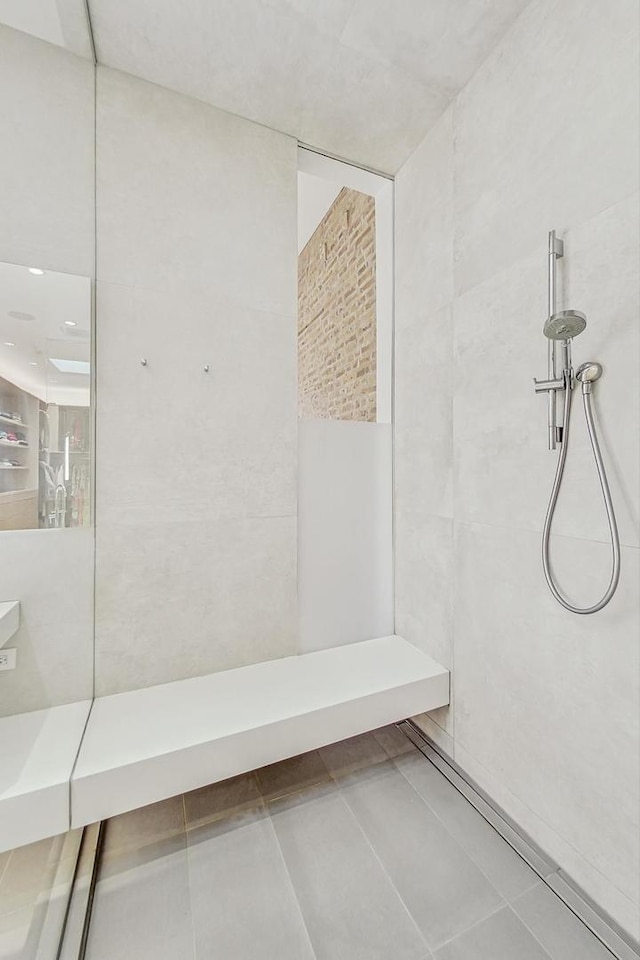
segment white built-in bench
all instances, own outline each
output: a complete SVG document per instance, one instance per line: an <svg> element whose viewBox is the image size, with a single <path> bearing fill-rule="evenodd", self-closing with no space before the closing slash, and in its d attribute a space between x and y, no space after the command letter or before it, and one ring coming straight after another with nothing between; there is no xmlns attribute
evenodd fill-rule
<svg viewBox="0 0 640 960"><path fill-rule="evenodd" d="M449 703L449 672L401 637L391 636L338 647L97 699L94 704L71 783L72 826L80 826L245 772Z"/></svg>
<svg viewBox="0 0 640 960"><path fill-rule="evenodd" d="M69 829L69 784L74 763L91 706L91 699L69 704L0 718L0 852L65 832Z"/></svg>
<svg viewBox="0 0 640 960"><path fill-rule="evenodd" d="M99 698L93 702L73 774L71 770L90 702L0 720L4 733L7 756L13 758L0 781L0 850L60 832L107 818L447 704L449 700L449 671L400 637L390 636ZM10 749L20 731L21 757ZM68 787L71 774L70 809Z"/></svg>

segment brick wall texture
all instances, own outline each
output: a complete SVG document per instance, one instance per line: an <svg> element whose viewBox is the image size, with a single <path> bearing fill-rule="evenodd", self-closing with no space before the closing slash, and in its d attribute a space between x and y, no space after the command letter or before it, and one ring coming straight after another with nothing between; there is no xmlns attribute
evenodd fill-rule
<svg viewBox="0 0 640 960"><path fill-rule="evenodd" d="M375 198L344 187L300 254L298 278L298 401L300 418L376 421L376 319L375 254Z"/></svg>

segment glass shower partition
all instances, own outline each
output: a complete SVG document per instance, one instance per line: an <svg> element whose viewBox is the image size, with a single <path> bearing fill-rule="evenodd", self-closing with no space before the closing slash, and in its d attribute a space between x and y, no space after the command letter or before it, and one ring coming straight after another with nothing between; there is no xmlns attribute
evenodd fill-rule
<svg viewBox="0 0 640 960"><path fill-rule="evenodd" d="M0 24L0 174L4 186L0 194L0 957L27 960L56 959L82 840L82 831L69 831L69 781L93 697L94 574L93 467L94 436L93 335L95 260L95 69L84 1L52 3L46 17L15 5L0 14L8 22Z"/></svg>

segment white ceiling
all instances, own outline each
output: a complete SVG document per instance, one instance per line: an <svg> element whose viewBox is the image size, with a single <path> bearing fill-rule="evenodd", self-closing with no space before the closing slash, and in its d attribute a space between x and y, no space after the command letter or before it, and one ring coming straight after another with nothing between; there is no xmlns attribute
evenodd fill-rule
<svg viewBox="0 0 640 960"><path fill-rule="evenodd" d="M463 87L529 0L88 0L98 62L186 94L288 134L327 153L391 174L407 159L455 94ZM86 56L92 55L84 0L0 0L0 21Z"/></svg>
<svg viewBox="0 0 640 960"><path fill-rule="evenodd" d="M409 156L454 95L463 87L529 0L254 0L90 0L90 13L99 62L184 93L289 134L328 153L393 174Z"/></svg>
<svg viewBox="0 0 640 960"><path fill-rule="evenodd" d="M30 273L28 267L0 262L0 377L10 381L20 388L49 403L84 405L89 403L89 374L62 372L51 360L81 361L87 365L90 361L91 323L91 281L85 277L48 271L40 275Z"/></svg>

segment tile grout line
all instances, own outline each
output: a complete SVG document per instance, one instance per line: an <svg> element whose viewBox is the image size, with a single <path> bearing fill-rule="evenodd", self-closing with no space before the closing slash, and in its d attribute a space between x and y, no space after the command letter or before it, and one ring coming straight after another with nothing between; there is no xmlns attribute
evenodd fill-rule
<svg viewBox="0 0 640 960"><path fill-rule="evenodd" d="M503 263L498 270L491 274L482 276L467 286L456 289L455 278L452 300L457 300L476 290L476 288L502 276L522 262L538 256L542 248L538 241L537 246L531 246L520 254L516 260ZM638 190L636 185L632 190L603 207L599 207L596 211L567 229L567 234L574 232L578 229L586 227L594 220L623 204L636 198ZM454 113L454 152L455 150L455 111ZM453 104L458 100L459 95L454 98ZM454 237L454 255L456 250ZM454 183L455 181L455 168L454 170Z"/></svg>
<svg viewBox="0 0 640 960"><path fill-rule="evenodd" d="M482 520L474 518L454 518L452 522L456 525L470 528L476 526L497 530L528 534L535 534L540 537L543 530L532 526L518 525L509 525L505 522L501 523L496 521ZM577 542L610 546L610 541L603 539L566 533L553 533L552 538L559 540L568 540ZM626 543L621 539L620 546L625 549L640 550L640 543Z"/></svg>
<svg viewBox="0 0 640 960"><path fill-rule="evenodd" d="M415 919L390 876L385 866L361 824L350 805L339 782L336 781L333 774L329 773L339 796L343 803L349 815L356 825L358 829L379 865L384 876L388 881L391 888L397 897L412 924L415 928L421 940L425 945L426 949L430 952L427 956L431 956L431 947L427 942Z"/></svg>
<svg viewBox="0 0 640 960"><path fill-rule="evenodd" d="M513 904L508 904L516 916L534 938L546 952L548 952L540 940L535 932L530 926L526 919L520 915L514 905L519 900L531 891L527 891L515 900ZM580 919L562 899L542 880L541 883L553 892L564 908L568 910L582 923ZM615 960L616 956L604 942L598 937L587 927L594 937L600 944L611 956Z"/></svg>
<svg viewBox="0 0 640 960"><path fill-rule="evenodd" d="M447 826L438 814L431 806L425 798L404 773L397 763L398 755L389 758L394 767L413 791L441 825L446 833L482 874L496 894L503 902L499 909L506 905L510 905L510 901L505 898L497 889L485 871L475 858L463 845ZM534 869L536 880L525 890L518 894L518 898L531 890L539 883L541 879ZM487 823L488 823L482 815L470 802L467 797L461 794L463 798L482 818ZM419 756L430 762L428 758L424 756L415 744L413 744L414 749ZM435 769L445 780L447 779L441 771L433 763L432 765ZM493 828L503 842L508 843L494 827ZM528 867L530 865L514 850L516 854Z"/></svg>
<svg viewBox="0 0 640 960"><path fill-rule="evenodd" d="M528 859L519 847L526 847L527 851L550 867L549 876L559 872L559 866L525 836L521 835L513 824L490 803L486 796L477 789L461 775L455 767L456 761L447 759L446 753L419 728L411 731L420 739L424 739L424 744L453 775L453 777L440 767L429 754L425 753L413 740L411 736L405 734L414 744L422 756L436 768L471 805L537 874L543 880L543 876L539 871ZM468 791L474 795L484 806L488 807L495 820L516 836L517 844L504 835L493 819L489 818L479 805L471 799L459 785L458 780L462 781Z"/></svg>
<svg viewBox="0 0 640 960"><path fill-rule="evenodd" d="M437 960L437 955L442 948L450 944L454 943L460 938L468 934L492 918L505 911L510 909L510 905L504 902L496 909L473 923L468 927L458 933L453 937L446 940L437 947L434 954L434 960ZM545 956L549 956L545 950Z"/></svg>
<svg viewBox="0 0 640 960"><path fill-rule="evenodd" d="M462 767L453 757L449 758L445 749L432 740L427 733L417 728L418 736L425 738L426 744L466 787L472 793L489 809L495 818L503 824L517 837L518 843L525 846L553 868L546 876L550 877L555 875L567 879L560 865L535 844L521 828L504 812L499 804L495 803L488 793L471 778L467 782L466 775L461 774ZM513 797L533 814L549 829L555 832L555 827L535 812L523 798L509 790ZM583 857L586 863L605 880L610 880L594 863ZM465 747L464 750L490 775L489 768ZM469 801L494 828L502 836L497 826L467 797ZM575 853L581 856L580 851L569 841L562 837L563 842ZM503 837L525 861L527 859L508 838ZM466 796L456 782L441 771L464 797ZM630 899L619 887L612 883L614 889L628 900ZM438 769L438 765L418 747L419 751ZM414 725L412 720L403 721ZM545 879L541 874L541 879Z"/></svg>
<svg viewBox="0 0 640 960"><path fill-rule="evenodd" d="M578 890L573 888L561 868L556 872L549 876L548 880L557 879L562 884L568 888L570 896L564 895L549 882L547 885L551 891L576 917L612 954L618 960L640 960L640 950L637 943L625 938L627 933L611 925L608 919L600 914L596 905ZM575 904L576 899L580 904Z"/></svg>
<svg viewBox="0 0 640 960"><path fill-rule="evenodd" d="M546 888L550 890L564 906L616 960L620 960L621 956L603 937L594 926L583 917L549 882L554 876L563 879L561 867L540 850L505 817L499 808L495 809L491 801L460 773L443 752L422 730L409 721L412 734L423 741L424 745L440 759L445 767L458 779L462 781L466 787L492 814L491 820L476 803L466 795L454 779L446 774L415 742L403 728L399 728L426 760L435 767L530 868L534 871ZM635 948L629 945L622 936L600 916L590 904L583 900L584 905L594 913L599 921L622 945L622 949L636 955ZM524 850L554 869L543 875L526 857ZM515 839L511 839L502 832L501 827L507 829ZM579 892L577 896L582 900ZM530 891L525 891L521 896Z"/></svg>
<svg viewBox="0 0 640 960"><path fill-rule="evenodd" d="M197 954L195 920L193 908L192 883L189 845L185 794L183 793L181 799L183 826L184 832L185 852L187 879L187 889L189 900L189 909L191 926L193 953L193 960L198 960Z"/></svg>
<svg viewBox="0 0 640 960"><path fill-rule="evenodd" d="M481 867L455 836L449 830L444 823L436 813L430 806L425 799L415 787L397 766L395 762L396 758L389 756L389 760L398 774L402 776L405 781L420 801L435 818L443 828L445 832L460 850L478 870L482 875L501 902L500 906L494 911L492 911L478 921L474 921L471 927L463 929L451 940L456 938L494 914L505 908L510 906L510 903L497 889ZM379 858L364 830L357 819L357 817L351 808L348 800L345 796L345 802L361 830L365 836L369 844L372 848L379 861ZM533 889L541 880L538 876L536 882L529 887L517 896L521 896ZM390 882L404 904L404 901L389 876ZM414 745L416 751L422 756L424 755ZM388 875L381 861L380 861L385 874ZM445 944L440 944L436 949L438 949ZM342 790L339 784L337 784L340 790L342 795ZM447 943L452 941L448 940ZM405 908L408 909L405 904Z"/></svg>
<svg viewBox="0 0 640 960"><path fill-rule="evenodd" d="M445 822L433 808L422 794L414 785L401 768L393 761L394 765L398 772L412 788L421 800L451 838L483 875L489 884L501 898L505 905L510 905L513 901L509 900L498 891L493 882L476 858L451 831ZM484 822L492 828L500 840L507 845L534 874L535 878L531 885L517 894L514 900L519 898L530 891L541 882L541 878L526 861L500 834L482 815L465 796L458 791L462 797ZM433 763L434 768L447 782L451 783ZM421 757L425 756L415 748Z"/></svg>
<svg viewBox="0 0 640 960"><path fill-rule="evenodd" d="M545 947L536 934L525 921L510 904L509 908L516 918L530 934L534 940L540 947L542 949L546 956L550 957L550 960L553 960L553 957Z"/></svg>
<svg viewBox="0 0 640 960"><path fill-rule="evenodd" d="M517 921L519 921L528 932L550 960L553 960L553 957L545 947L536 934L525 921L510 904L508 907L513 914Z"/></svg>
<svg viewBox="0 0 640 960"><path fill-rule="evenodd" d="M538 880L542 880L543 876L527 859L500 831L497 827L465 793L460 788L456 782L448 777L432 759L416 747L419 754L452 786L469 805L494 831L503 842L507 844L520 859L535 873ZM424 801L438 819L442 819L423 796ZM558 867L549 861L549 865L554 867L549 874L558 872ZM530 848L532 853L537 854L540 859L545 859L532 848ZM410 784L411 782L407 776L401 771ZM468 855L475 861L470 852ZM442 820L445 829L448 829ZM478 863L479 870L482 869ZM522 895L518 893L518 897ZM505 824L509 827L511 825Z"/></svg>
<svg viewBox="0 0 640 960"><path fill-rule="evenodd" d="M264 799L257 777L255 777L256 782L261 799L267 815L267 819L282 863L283 864L289 887L291 891L306 937L311 953L312 960L317 960L317 957L300 902L298 898L285 856L280 843L273 821L270 808L270 802Z"/></svg>

